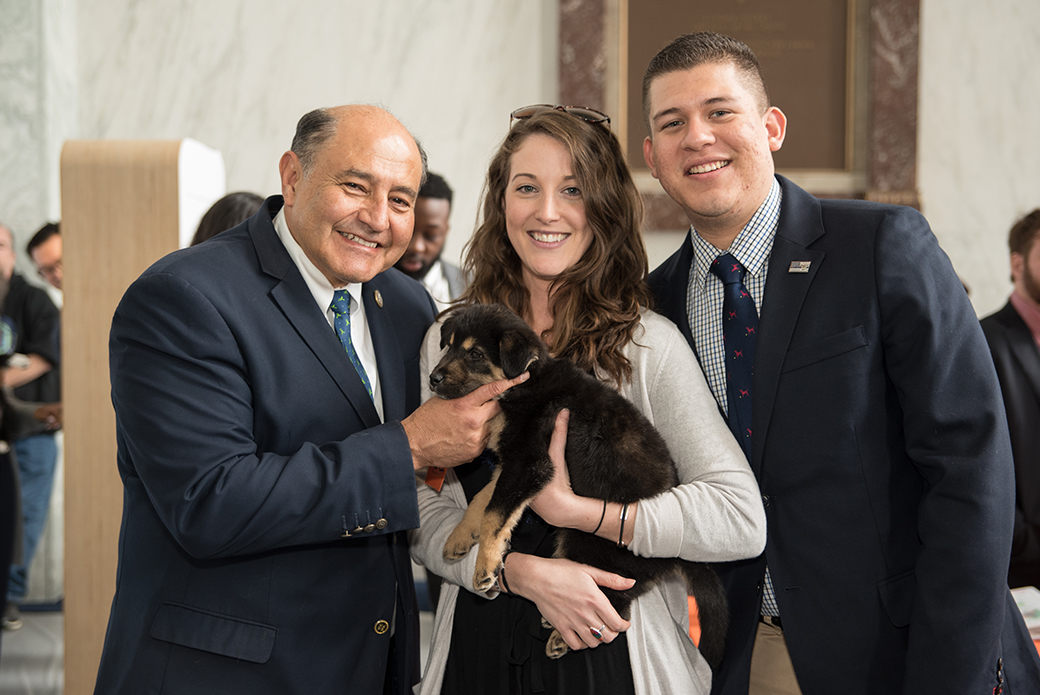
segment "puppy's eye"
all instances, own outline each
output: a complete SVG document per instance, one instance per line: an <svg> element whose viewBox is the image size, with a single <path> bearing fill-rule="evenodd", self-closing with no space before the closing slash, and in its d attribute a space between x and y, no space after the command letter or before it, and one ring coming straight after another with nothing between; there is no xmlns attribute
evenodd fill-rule
<svg viewBox="0 0 1040 695"><path fill-rule="evenodd" d="M476 361L483 359L484 355L482 351L478 348L472 348L467 354L467 358L471 360Z"/></svg>

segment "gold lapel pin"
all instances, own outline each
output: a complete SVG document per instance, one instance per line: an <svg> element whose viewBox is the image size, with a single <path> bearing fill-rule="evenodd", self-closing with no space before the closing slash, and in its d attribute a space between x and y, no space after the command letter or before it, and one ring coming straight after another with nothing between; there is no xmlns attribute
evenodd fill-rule
<svg viewBox="0 0 1040 695"><path fill-rule="evenodd" d="M788 273L808 273L812 261L792 261L789 267Z"/></svg>
<svg viewBox="0 0 1040 695"><path fill-rule="evenodd" d="M374 290L374 298L378 307L383 308L383 299L381 294L379 290Z"/></svg>

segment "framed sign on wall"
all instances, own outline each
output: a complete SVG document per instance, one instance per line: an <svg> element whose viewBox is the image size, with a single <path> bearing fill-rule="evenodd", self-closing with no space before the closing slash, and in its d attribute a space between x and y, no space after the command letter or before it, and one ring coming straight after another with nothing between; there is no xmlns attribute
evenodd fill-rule
<svg viewBox="0 0 1040 695"><path fill-rule="evenodd" d="M708 30L730 35L747 43L759 58L773 104L789 118L784 146L775 156L777 170L814 194L824 197L864 198L916 206L917 80L919 29L919 0L802 0L798 3L779 3L764 0L560 0L560 103L591 106L609 112L647 206L647 230L677 230L689 223L646 170L641 144L647 133L642 111L642 78L650 58L673 39L685 33Z"/></svg>

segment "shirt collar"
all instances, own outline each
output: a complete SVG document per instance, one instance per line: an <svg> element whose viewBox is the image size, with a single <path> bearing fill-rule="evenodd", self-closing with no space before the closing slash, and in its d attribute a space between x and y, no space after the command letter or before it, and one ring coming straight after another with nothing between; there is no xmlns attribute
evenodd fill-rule
<svg viewBox="0 0 1040 695"><path fill-rule="evenodd" d="M764 201L727 250L720 250L702 238L691 224L691 237L694 254L694 281L701 287L706 286L710 265L718 256L727 252L734 256L744 267L748 275L758 278L764 276L776 231L778 227L782 196L782 189L774 176L771 188Z"/></svg>
<svg viewBox="0 0 1040 695"><path fill-rule="evenodd" d="M446 279L443 273L441 261L438 258L430 267L423 279L423 284L429 289L433 289Z"/></svg>
<svg viewBox="0 0 1040 695"><path fill-rule="evenodd" d="M1040 347L1040 310L1015 290L1010 297L1010 302L1012 306L1022 319L1031 333L1035 341Z"/></svg>
<svg viewBox="0 0 1040 695"><path fill-rule="evenodd" d="M345 286L334 287L324 275L307 256L303 249L295 239L289 229L285 218L283 206L273 219L273 224L278 235L294 263L300 271L307 286L322 312L327 315L333 298L334 292L340 289L346 289L353 299L352 310L361 305L361 283L351 283Z"/></svg>

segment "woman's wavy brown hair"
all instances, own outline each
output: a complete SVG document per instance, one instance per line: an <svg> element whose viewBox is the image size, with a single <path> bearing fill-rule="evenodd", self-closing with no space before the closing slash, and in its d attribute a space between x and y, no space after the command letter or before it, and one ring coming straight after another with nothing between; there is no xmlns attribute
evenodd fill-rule
<svg viewBox="0 0 1040 695"><path fill-rule="evenodd" d="M491 162L485 184L481 222L466 247L464 266L473 280L459 301L463 303L503 303L522 316L529 316L530 297L523 280L521 262L509 240L506 229L504 203L510 172L511 157L532 134L544 134L561 143L570 153L574 176L581 193L593 239L582 258L553 282L551 311L554 325L542 335L556 357L568 359L592 374L598 369L619 385L631 378L631 364L622 351L639 323L640 307L651 307L651 294L645 282L649 264L641 234L643 206L618 141L605 125L588 123L563 111L545 111L515 123Z"/></svg>

